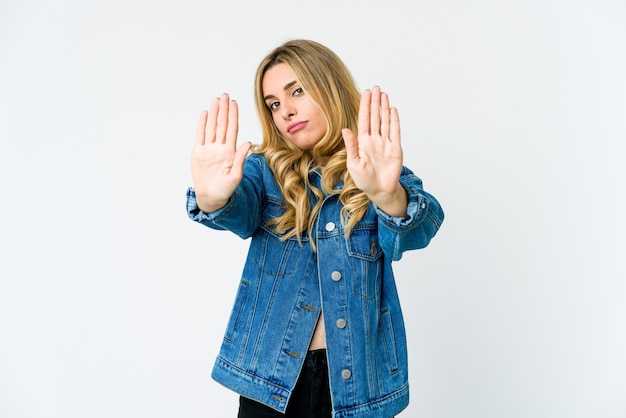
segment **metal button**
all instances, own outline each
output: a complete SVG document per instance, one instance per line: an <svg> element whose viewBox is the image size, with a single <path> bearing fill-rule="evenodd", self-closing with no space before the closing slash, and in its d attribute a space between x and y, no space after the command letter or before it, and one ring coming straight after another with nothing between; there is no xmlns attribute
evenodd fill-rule
<svg viewBox="0 0 626 418"><path fill-rule="evenodd" d="M351 376L351 371L348 369L344 369L343 371L342 369L341 375L343 379L349 379Z"/></svg>
<svg viewBox="0 0 626 418"><path fill-rule="evenodd" d="M377 255L377 250L375 241L372 241L370 247L370 256L372 256L373 257Z"/></svg>
<svg viewBox="0 0 626 418"><path fill-rule="evenodd" d="M342 276L340 272L336 271L334 271L331 273L331 277L333 281L337 281L341 280Z"/></svg>
<svg viewBox="0 0 626 418"><path fill-rule="evenodd" d="M330 232L331 230L332 232L335 228L335 223L333 222L329 222L325 225L325 229Z"/></svg>
<svg viewBox="0 0 626 418"><path fill-rule="evenodd" d="M345 328L347 324L347 321L345 319L341 318L339 318L336 322L336 326L341 329Z"/></svg>

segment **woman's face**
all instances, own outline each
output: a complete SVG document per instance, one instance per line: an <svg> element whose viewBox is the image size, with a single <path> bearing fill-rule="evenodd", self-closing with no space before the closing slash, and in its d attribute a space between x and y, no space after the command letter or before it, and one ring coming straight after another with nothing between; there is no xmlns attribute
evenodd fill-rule
<svg viewBox="0 0 626 418"><path fill-rule="evenodd" d="M262 81L262 89L265 103L270 110L274 122L278 130L285 139L302 150L309 150L322 138L326 131L326 124L322 114L312 99L305 94L297 79L296 75L288 64L280 63L265 71Z"/></svg>

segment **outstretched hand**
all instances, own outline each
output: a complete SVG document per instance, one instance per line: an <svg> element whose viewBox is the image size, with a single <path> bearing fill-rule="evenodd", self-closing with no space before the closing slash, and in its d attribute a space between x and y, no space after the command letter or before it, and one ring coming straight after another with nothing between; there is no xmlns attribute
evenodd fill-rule
<svg viewBox="0 0 626 418"><path fill-rule="evenodd" d="M238 107L236 102L231 100L226 93L219 98L214 99L209 110L202 112L197 127L195 144L192 151L191 162L192 176L198 207L205 212L212 212L225 205L242 178L244 161L251 146L249 142L236 146L238 130Z"/></svg>
<svg viewBox="0 0 626 418"><path fill-rule="evenodd" d="M371 91L367 90L362 94L358 118L358 137L349 129L342 129L343 137L347 153L347 168L357 187L367 194L370 199L381 209L391 216L406 216L407 201L406 194L399 182L400 175L403 163L403 154L400 139L400 128L398 112L396 108L390 107L388 95L375 86Z"/></svg>

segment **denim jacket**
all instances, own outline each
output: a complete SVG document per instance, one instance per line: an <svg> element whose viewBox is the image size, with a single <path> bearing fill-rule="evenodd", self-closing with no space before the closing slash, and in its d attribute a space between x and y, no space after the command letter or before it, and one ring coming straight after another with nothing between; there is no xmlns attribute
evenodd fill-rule
<svg viewBox="0 0 626 418"><path fill-rule="evenodd" d="M297 380L319 316L323 310L333 413L333 417L391 417L405 408L409 401L406 335L391 263L400 259L404 251L426 247L445 217L439 203L422 189L422 181L404 167L399 181L408 195L408 217L401 219L388 216L372 204L346 240L340 217L341 204L337 195L326 195L312 234L318 251L313 251L306 233L301 236L301 245L295 237L285 240L266 222L282 213L283 199L278 185L263 156L253 153L246 159L243 179L226 205L213 213L204 213L197 207L194 190L190 188L187 193L187 211L191 219L216 230L229 230L244 239L251 238L249 251L220 351L212 372L215 380L242 395L284 412ZM320 188L321 174L313 172L310 182Z"/></svg>

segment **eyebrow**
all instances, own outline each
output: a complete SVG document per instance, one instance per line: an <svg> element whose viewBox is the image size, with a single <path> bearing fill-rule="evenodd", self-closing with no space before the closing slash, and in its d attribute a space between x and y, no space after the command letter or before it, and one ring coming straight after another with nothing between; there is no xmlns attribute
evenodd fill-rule
<svg viewBox="0 0 626 418"><path fill-rule="evenodd" d="M295 80L288 83L283 87L283 91L285 91L287 90L297 83L297 80ZM267 95L264 97L264 101L266 101L271 98L272 98L276 97L272 95Z"/></svg>

